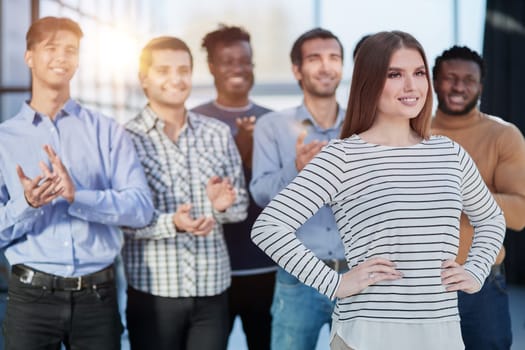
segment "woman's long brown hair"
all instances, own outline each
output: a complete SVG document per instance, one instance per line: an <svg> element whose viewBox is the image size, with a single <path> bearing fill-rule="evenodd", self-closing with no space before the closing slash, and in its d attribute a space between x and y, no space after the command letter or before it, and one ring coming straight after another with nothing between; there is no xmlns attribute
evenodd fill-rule
<svg viewBox="0 0 525 350"><path fill-rule="evenodd" d="M428 65L422 45L411 35L400 31L392 31L390 32L382 32L372 35L363 42L357 53L354 66L350 94L345 118L340 137L346 138L352 135L361 133L371 128L375 121L379 100L385 84L392 55L398 50L402 48L418 50L424 62L428 87L426 99L421 111L416 117L410 120L411 128L424 139L428 139L430 132L432 105L432 89Z"/></svg>

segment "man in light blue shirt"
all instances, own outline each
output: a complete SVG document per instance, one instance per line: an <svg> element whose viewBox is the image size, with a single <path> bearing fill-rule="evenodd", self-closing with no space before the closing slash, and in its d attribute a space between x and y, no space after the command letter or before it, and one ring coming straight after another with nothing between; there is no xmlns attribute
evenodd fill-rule
<svg viewBox="0 0 525 350"><path fill-rule="evenodd" d="M0 126L0 243L12 268L4 329L5 349L36 349L45 344L50 348L59 348L62 342L67 348L104 349L120 349L120 336L122 329L117 304L113 262L122 247L122 238L118 226L142 227L148 224L153 214L153 205L143 171L131 141L124 130L113 120L83 107L70 98L70 82L77 68L79 44L82 32L77 23L67 18L45 17L33 23L27 34L26 63L31 70L33 86L31 100L23 104L18 114Z"/></svg>
<svg viewBox="0 0 525 350"><path fill-rule="evenodd" d="M268 113L257 121L254 133L253 176L249 186L254 199L259 206L266 206L274 196L284 188L320 150L330 140L339 136L345 112L337 103L335 93L342 77L343 48L338 38L327 30L316 28L305 33L298 38L292 47L291 56L293 73L303 91L304 101L300 106L282 111ZM330 324L334 303L314 289L303 284L283 269L278 269L276 284L272 307L272 349L302 350L315 349L320 328L326 323ZM297 231L297 236L303 243L328 265L340 272L347 270L343 247L331 208L323 207Z"/></svg>

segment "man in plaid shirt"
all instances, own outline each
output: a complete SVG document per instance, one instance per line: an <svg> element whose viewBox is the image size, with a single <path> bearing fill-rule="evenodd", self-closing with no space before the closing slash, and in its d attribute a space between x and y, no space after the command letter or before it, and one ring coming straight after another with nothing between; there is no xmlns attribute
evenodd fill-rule
<svg viewBox="0 0 525 350"><path fill-rule="evenodd" d="M230 266L221 223L239 222L246 217L248 200L240 156L228 126L220 121L186 110L185 103L191 91L192 58L190 50L184 42L174 37L159 37L150 41L141 52L139 77L141 85L148 99L148 105L125 126L131 135L151 189L156 212L151 225L140 229L126 229L126 241L123 253L128 282L127 322L132 349L225 349L229 330L226 289L230 286Z"/></svg>

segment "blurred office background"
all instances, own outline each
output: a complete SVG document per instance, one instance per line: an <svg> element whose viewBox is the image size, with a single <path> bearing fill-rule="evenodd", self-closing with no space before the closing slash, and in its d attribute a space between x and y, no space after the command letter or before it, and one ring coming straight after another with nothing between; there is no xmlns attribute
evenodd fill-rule
<svg viewBox="0 0 525 350"><path fill-rule="evenodd" d="M138 57L140 50L149 39L157 35L172 35L180 37L188 43L195 57L194 88L189 107L213 96L212 80L207 68L205 53L200 47L202 37L221 23L241 25L252 34L256 79L254 99L275 108L296 104L301 95L290 69L289 51L293 42L302 32L315 26L321 26L331 30L339 36L346 49L344 80L338 92L340 102L346 104L349 83L353 66L351 55L354 46L361 36L382 30L400 29L412 33L424 45L430 62L444 49L455 43L468 45L481 51L485 13L485 0L396 0L371 0L365 1L349 0L268 0L257 2L238 0L199 0L193 1L169 0L0 0L0 120L5 120L17 112L21 101L27 99L30 88L30 75L23 61L25 46L25 34L32 20L48 15L69 17L79 22L85 34L81 44L81 63L72 85L73 97L124 122L133 116L145 102L137 80Z"/></svg>

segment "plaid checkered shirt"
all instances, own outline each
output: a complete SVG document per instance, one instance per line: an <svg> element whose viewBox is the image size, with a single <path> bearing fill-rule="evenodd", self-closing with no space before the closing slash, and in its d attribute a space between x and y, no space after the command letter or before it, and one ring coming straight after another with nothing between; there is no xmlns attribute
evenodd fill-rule
<svg viewBox="0 0 525 350"><path fill-rule="evenodd" d="M138 116L126 124L126 128L130 134L145 172L151 190L156 211L153 221L147 227L139 229L124 228L125 236L123 255L128 282L135 289L158 296L169 297L185 297L208 296L220 294L230 286L230 267L228 255L223 235L222 223L238 222L245 219L248 202L246 187L239 154L228 126L220 121L190 111L187 115L187 121L176 142L171 141L163 130L165 125L147 105ZM211 233L206 236L196 236L188 232L177 232L172 218L179 205L192 203L192 217L214 216L216 223ZM210 177L215 175L229 178L237 193L236 202L224 212L218 212L213 209L206 193L206 185Z"/></svg>

